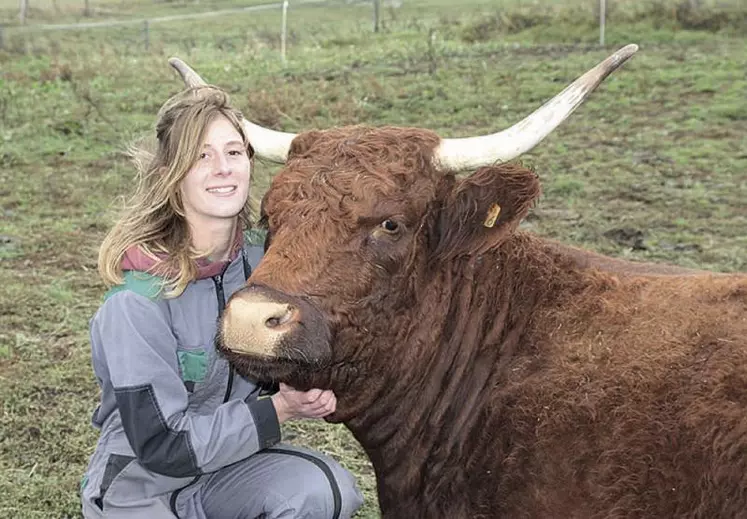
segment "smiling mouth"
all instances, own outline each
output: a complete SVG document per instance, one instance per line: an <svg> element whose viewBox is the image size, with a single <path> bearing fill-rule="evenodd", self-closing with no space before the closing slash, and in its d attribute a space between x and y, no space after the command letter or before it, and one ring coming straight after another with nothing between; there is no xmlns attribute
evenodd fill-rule
<svg viewBox="0 0 747 519"><path fill-rule="evenodd" d="M236 191L237 187L235 186L226 186L222 187L209 188L206 190L210 193L219 194L228 194L233 192Z"/></svg>

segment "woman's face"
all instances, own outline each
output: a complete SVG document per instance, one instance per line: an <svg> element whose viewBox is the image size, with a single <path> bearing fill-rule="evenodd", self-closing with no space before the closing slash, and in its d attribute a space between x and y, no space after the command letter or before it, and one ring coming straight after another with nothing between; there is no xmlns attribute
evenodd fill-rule
<svg viewBox="0 0 747 519"><path fill-rule="evenodd" d="M211 228L217 223L236 218L244 207L248 197L252 163L240 134L227 118L218 115L209 125L198 158L181 183L182 198L187 220L194 229Z"/></svg>

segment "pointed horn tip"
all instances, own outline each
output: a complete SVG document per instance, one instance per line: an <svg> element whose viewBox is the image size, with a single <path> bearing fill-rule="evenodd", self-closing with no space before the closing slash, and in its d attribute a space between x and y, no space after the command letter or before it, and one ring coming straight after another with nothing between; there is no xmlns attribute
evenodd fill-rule
<svg viewBox="0 0 747 519"><path fill-rule="evenodd" d="M596 78L594 88L605 78L615 70L630 59L638 50L639 48L637 44L629 44L614 52L592 69L586 73L591 77Z"/></svg>
<svg viewBox="0 0 747 519"><path fill-rule="evenodd" d="M631 57L639 50L639 46L636 44L628 44L617 51L612 56L618 60L625 61Z"/></svg>
<svg viewBox="0 0 747 519"><path fill-rule="evenodd" d="M168 59L169 65L174 69L185 82L189 83L188 78L191 72L190 68L184 61L176 57L172 57Z"/></svg>
<svg viewBox="0 0 747 519"><path fill-rule="evenodd" d="M184 63L180 58L176 57L172 57L168 59L168 61L169 65L173 67L178 69L180 66L184 65Z"/></svg>

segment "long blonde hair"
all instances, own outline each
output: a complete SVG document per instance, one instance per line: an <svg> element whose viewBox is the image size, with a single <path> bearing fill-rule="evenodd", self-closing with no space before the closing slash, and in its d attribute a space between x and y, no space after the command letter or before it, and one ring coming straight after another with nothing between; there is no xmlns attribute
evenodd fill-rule
<svg viewBox="0 0 747 519"><path fill-rule="evenodd" d="M241 135L249 156L253 157L253 150L243 130L243 115L230 105L229 95L215 86L203 86L186 90L170 98L159 110L155 131L156 142L149 146L143 143L131 147L130 152L138 171L137 184L134 193L123 209L123 213L103 241L99 251L98 266L100 275L107 287L124 283L121 265L126 252L137 246L143 253L157 261L154 273L163 277L167 297L175 297L182 293L188 284L197 277L197 260L205 257L206 251L195 250L185 215L180 186L182 181L196 161L209 124L218 116L225 116ZM243 227L250 226L250 200L239 214L239 224Z"/></svg>

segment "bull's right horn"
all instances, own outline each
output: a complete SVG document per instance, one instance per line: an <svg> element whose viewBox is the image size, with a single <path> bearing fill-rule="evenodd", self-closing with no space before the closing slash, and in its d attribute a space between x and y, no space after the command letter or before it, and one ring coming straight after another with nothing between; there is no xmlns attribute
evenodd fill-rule
<svg viewBox="0 0 747 519"><path fill-rule="evenodd" d="M524 119L506 130L493 134L473 137L453 139L442 139L434 155L436 166L444 170L458 171L473 170L482 166L509 161L532 149L568 117L594 90L606 77L631 57L638 49L637 45L629 44L616 52L580 77L560 93Z"/></svg>
<svg viewBox="0 0 747 519"><path fill-rule="evenodd" d="M267 160L278 163L284 163L287 159L288 154L292 140L296 137L296 133L289 133L277 131L267 128L261 126L244 119L244 130L248 139L258 156ZM173 57L169 59L169 63L180 75L188 88L205 85L207 84L195 71L179 58Z"/></svg>

